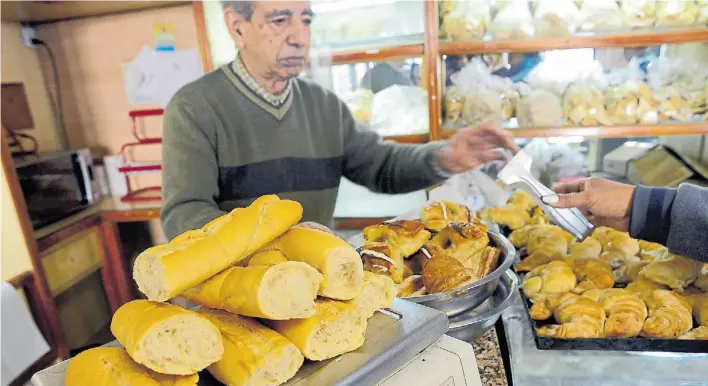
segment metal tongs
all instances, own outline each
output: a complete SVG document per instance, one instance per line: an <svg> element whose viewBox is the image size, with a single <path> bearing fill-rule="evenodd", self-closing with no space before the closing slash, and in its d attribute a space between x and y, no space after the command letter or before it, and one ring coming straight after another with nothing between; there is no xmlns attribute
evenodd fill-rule
<svg viewBox="0 0 708 386"><path fill-rule="evenodd" d="M592 233L594 227L578 209L574 208L555 208L544 203L540 198L544 196L556 193L541 183L533 177L530 171L533 159L521 149L498 174L498 178L508 186L522 189L528 192L534 199L544 212L548 214L556 224L571 234L579 241L583 240Z"/></svg>

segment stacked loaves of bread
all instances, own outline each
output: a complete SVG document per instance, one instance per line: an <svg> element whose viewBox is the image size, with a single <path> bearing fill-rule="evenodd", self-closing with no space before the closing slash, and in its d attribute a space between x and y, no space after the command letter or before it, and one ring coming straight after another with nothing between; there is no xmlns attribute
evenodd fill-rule
<svg viewBox="0 0 708 386"><path fill-rule="evenodd" d="M486 227L467 207L446 201L432 202L421 211L419 220L405 220L391 221L367 227L363 231L365 243L360 252L366 271L390 277L397 285L397 296L402 298L449 291L478 281L496 268L500 253L498 249L491 246Z"/></svg>
<svg viewBox="0 0 708 386"><path fill-rule="evenodd" d="M85 351L69 363L65 381L68 386L93 384L112 385L138 384L153 385L196 385L198 372L206 369L219 381L228 385L279 385L293 377L306 359L318 361L328 359L357 349L363 345L368 320L377 309L391 306L397 290L391 278L364 271L362 261L357 251L335 235L319 230L295 227L303 213L299 203L269 195L258 198L248 208L239 208L209 223L200 229L186 232L166 244L150 248L137 257L133 274L139 288L150 300L135 300L120 307L112 318L111 331L123 348L98 348ZM203 307L197 311L189 310L164 302L179 295Z"/></svg>
<svg viewBox="0 0 708 386"><path fill-rule="evenodd" d="M628 338L639 337L669 339L708 340L708 265L671 253L662 245L633 239L626 233L605 227L596 228L591 235L580 243L559 227L549 224L547 218L541 217L534 221L534 216L544 216L525 193L516 193L505 207L486 210L483 217L512 229L508 239L521 250L522 260L515 268L520 272L528 272L523 279L522 290L532 304L529 311L532 319L542 321L553 318L556 323L542 326L537 331L540 336L563 338ZM526 206L517 203L528 202Z"/></svg>

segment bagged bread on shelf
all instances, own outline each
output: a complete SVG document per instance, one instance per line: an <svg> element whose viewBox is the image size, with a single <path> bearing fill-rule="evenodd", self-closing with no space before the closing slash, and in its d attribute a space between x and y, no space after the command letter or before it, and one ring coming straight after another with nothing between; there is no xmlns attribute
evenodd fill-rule
<svg viewBox="0 0 708 386"><path fill-rule="evenodd" d="M267 246L263 247L261 251L269 251L276 250L282 252L288 260L304 262L318 270L323 276L318 295L339 300L349 300L357 296L361 290L363 281L363 265L359 253L345 241L333 234L315 229L295 227L290 229L281 236Z"/></svg>
<svg viewBox="0 0 708 386"><path fill-rule="evenodd" d="M329 359L357 349L364 344L365 334L367 324L365 316L360 309L352 305L329 299L318 299L316 305L316 315L306 319L295 319L284 321L273 321L268 324L276 331L284 336L297 346L306 359L317 361Z"/></svg>
<svg viewBox="0 0 708 386"><path fill-rule="evenodd" d="M480 88L466 94L465 100L462 113L464 120L468 125L473 126L483 122L491 122L497 127L501 126L503 115L501 101L497 93L489 89L484 88Z"/></svg>
<svg viewBox="0 0 708 386"><path fill-rule="evenodd" d="M695 24L698 14L699 9L694 0L663 0L657 1L656 10L656 26L686 26Z"/></svg>
<svg viewBox="0 0 708 386"><path fill-rule="evenodd" d="M660 95L661 106L659 110L660 114L659 116L660 120L664 120L671 119L682 122L689 122L694 119L692 107L676 88L672 87L666 87Z"/></svg>
<svg viewBox="0 0 708 386"><path fill-rule="evenodd" d="M205 318L193 311L187 310L175 305L144 300L135 300L121 306L113 316L110 327L112 333L134 361L162 374L185 375L194 374L221 359L224 351L221 335L216 327Z"/></svg>
<svg viewBox="0 0 708 386"><path fill-rule="evenodd" d="M624 20L624 24L633 28L650 27L656 22L656 0L620 0L620 8L622 16Z"/></svg>
<svg viewBox="0 0 708 386"><path fill-rule="evenodd" d="M373 98L371 112L370 127L381 136L419 134L429 132L428 100L426 89L416 86L408 86L394 85L376 93Z"/></svg>
<svg viewBox="0 0 708 386"><path fill-rule="evenodd" d="M440 38L456 41L477 40L484 38L490 18L490 11L488 3L484 2L474 2L470 3L462 1L458 2L455 10L448 12L441 16L442 20L440 30Z"/></svg>
<svg viewBox="0 0 708 386"><path fill-rule="evenodd" d="M281 200L276 195L267 195L256 199L248 208L238 208L210 222L200 229L186 232L168 243L150 248L141 253L134 262L133 277L140 291L152 301L165 301L178 295L245 258L267 243L271 241L299 222L302 216L302 206L295 201Z"/></svg>
<svg viewBox="0 0 708 386"><path fill-rule="evenodd" d="M246 316L277 320L283 320L295 318L305 318L314 315L314 304L323 276L314 268L306 263L294 261L288 261L283 263L271 265L258 265L246 267L231 267L200 284L186 291L182 296L197 304L211 308L215 308Z"/></svg>
<svg viewBox="0 0 708 386"><path fill-rule="evenodd" d="M535 35L544 37L561 36L568 36L572 35L577 31L580 19L580 12L572 0L539 0L534 10L534 19Z"/></svg>
<svg viewBox="0 0 708 386"><path fill-rule="evenodd" d="M371 118L372 104L374 96L373 92L370 90L365 88L361 88L350 92L341 97L342 99L350 110L356 121L368 123Z"/></svg>
<svg viewBox="0 0 708 386"><path fill-rule="evenodd" d="M530 9L528 0L505 0L499 2L499 9L489 26L489 31L494 39L500 40L509 39L520 39L529 38L534 36L534 21Z"/></svg>
<svg viewBox="0 0 708 386"><path fill-rule="evenodd" d="M700 25L704 25L708 24L708 0L697 0L697 5L699 9L695 24Z"/></svg>
<svg viewBox="0 0 708 386"><path fill-rule="evenodd" d="M465 97L459 86L449 86L445 92L444 101L445 123L445 127L454 128L463 125L463 119L462 114L465 101Z"/></svg>
<svg viewBox="0 0 708 386"><path fill-rule="evenodd" d="M619 86L608 89L605 94L605 101L610 119L615 124L654 124L659 122L659 113L661 102L645 82L638 82L630 81Z"/></svg>
<svg viewBox="0 0 708 386"><path fill-rule="evenodd" d="M599 89L591 85L580 82L574 84L569 87L565 94L563 102L563 107L564 117L568 126L586 126L611 125L612 123L605 108L604 97Z"/></svg>
<svg viewBox="0 0 708 386"><path fill-rule="evenodd" d="M134 362L122 347L97 347L82 352L71 359L67 367L65 377L65 386L103 385L108 386L138 385L147 386L161 386L165 385L180 386L195 386L199 379L197 374L180 376L160 374Z"/></svg>
<svg viewBox="0 0 708 386"><path fill-rule="evenodd" d="M559 127L563 116L560 99L555 95L549 92L542 90L535 90L521 99L520 105L517 110L516 114L520 127L525 127L529 128L536 127Z"/></svg>
<svg viewBox="0 0 708 386"><path fill-rule="evenodd" d="M506 121L517 115L517 110L520 104L521 98L520 93L513 88L514 87L504 88L501 92L500 99L502 110L502 119Z"/></svg>
<svg viewBox="0 0 708 386"><path fill-rule="evenodd" d="M377 309L391 307L398 291L396 285L391 278L366 271L364 273L364 281L362 289L359 295L353 299L347 302L360 310L366 319L373 316Z"/></svg>
<svg viewBox="0 0 708 386"><path fill-rule="evenodd" d="M279 385L284 383L295 375L304 362L304 357L297 347L287 339L278 333L249 318L231 314L223 311L203 309L197 312L216 326L221 333L224 344L224 354L222 359L210 365L207 369L217 380L226 385Z"/></svg>
<svg viewBox="0 0 708 386"><path fill-rule="evenodd" d="M580 29L587 31L597 31L617 29L623 27L623 18L616 0L593 0L583 2L580 8Z"/></svg>

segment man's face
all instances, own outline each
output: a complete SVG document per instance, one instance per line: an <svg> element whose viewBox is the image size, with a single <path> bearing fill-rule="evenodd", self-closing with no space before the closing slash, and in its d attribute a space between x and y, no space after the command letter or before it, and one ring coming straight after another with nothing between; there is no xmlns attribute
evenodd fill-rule
<svg viewBox="0 0 708 386"><path fill-rule="evenodd" d="M225 11L225 18L230 31L242 55L247 57L258 66L256 70L265 72L277 79L288 79L299 75L305 68L309 60L310 26L313 17L309 1L254 1L255 9L249 22L228 7Z"/></svg>

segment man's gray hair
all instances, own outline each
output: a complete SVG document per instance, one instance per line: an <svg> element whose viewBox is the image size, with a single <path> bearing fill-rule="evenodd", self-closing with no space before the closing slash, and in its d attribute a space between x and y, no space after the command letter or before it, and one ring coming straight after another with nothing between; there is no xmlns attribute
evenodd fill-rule
<svg viewBox="0 0 708 386"><path fill-rule="evenodd" d="M222 0L221 3L223 9L229 8L241 15L246 21L250 21L252 16L255 9L254 1L228 1Z"/></svg>

